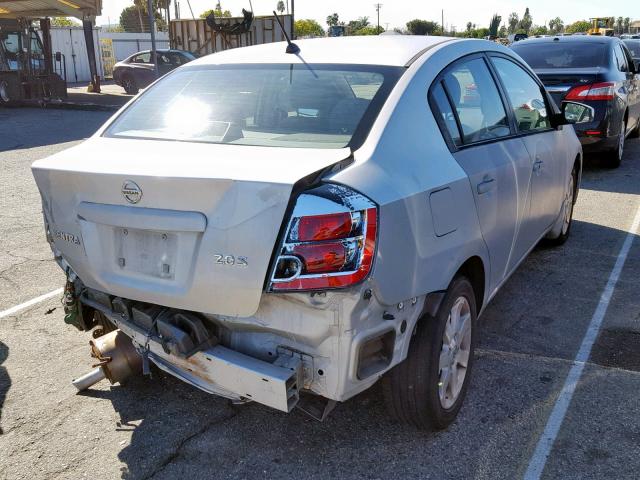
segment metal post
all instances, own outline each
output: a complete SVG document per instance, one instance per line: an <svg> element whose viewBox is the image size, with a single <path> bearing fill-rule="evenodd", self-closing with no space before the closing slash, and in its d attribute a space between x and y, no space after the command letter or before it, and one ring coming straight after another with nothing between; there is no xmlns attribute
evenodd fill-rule
<svg viewBox="0 0 640 480"><path fill-rule="evenodd" d="M40 27L42 35L43 48L45 57L45 66L46 74L49 75L53 73L53 57L51 40L50 27L50 20L48 17L40 19Z"/></svg>
<svg viewBox="0 0 640 480"><path fill-rule="evenodd" d="M296 39L295 30L295 4L294 0L291 0L291 37L292 39Z"/></svg>
<svg viewBox="0 0 640 480"><path fill-rule="evenodd" d="M83 19L83 25L84 35L88 58L91 77L91 91L95 93L100 93L100 79L97 70L95 46L94 45L93 28L94 20Z"/></svg>
<svg viewBox="0 0 640 480"><path fill-rule="evenodd" d="M153 7L153 0L147 0L147 6L149 18L149 25L151 37L151 60L154 65L155 78L159 78L159 68L157 60L156 42L155 35L155 17Z"/></svg>

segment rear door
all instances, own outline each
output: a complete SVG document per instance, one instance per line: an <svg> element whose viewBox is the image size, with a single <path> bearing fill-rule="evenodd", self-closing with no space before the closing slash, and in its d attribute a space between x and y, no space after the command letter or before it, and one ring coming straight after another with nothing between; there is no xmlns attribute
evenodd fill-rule
<svg viewBox="0 0 640 480"><path fill-rule="evenodd" d="M143 88L147 86L155 80L155 68L151 60L151 52L145 52L137 55L130 61L131 70L138 87Z"/></svg>
<svg viewBox="0 0 640 480"><path fill-rule="evenodd" d="M533 246L551 225L559 213L565 183L563 166L566 154L562 139L562 132L553 128L549 119L552 110L543 92L543 88L533 76L514 61L503 56L492 55L491 59L505 92L516 123L517 132L521 137L531 158L531 201L530 214L523 226L523 233L517 254L513 260L517 262L520 256Z"/></svg>
<svg viewBox="0 0 640 480"><path fill-rule="evenodd" d="M439 123L447 130L453 144L454 157L468 175L475 199L481 230L489 251L491 264L491 292L499 285L508 273L511 259L521 222L526 217L528 208L528 187L531 168L529 155L521 139L515 138L506 109L494 79L483 55L474 55L460 60L447 69L431 89L432 102L440 112Z"/></svg>

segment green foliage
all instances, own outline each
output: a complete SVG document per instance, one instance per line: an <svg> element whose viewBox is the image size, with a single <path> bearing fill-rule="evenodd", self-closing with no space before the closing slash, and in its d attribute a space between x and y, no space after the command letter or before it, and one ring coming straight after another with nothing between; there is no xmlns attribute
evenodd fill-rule
<svg viewBox="0 0 640 480"><path fill-rule="evenodd" d="M212 13L214 13L216 18L229 18L233 16L229 10L219 11L215 9L209 9L200 14L199 18L203 19L207 17Z"/></svg>
<svg viewBox="0 0 640 480"><path fill-rule="evenodd" d="M276 10L281 14L283 14L284 13L286 8L283 0L279 0L277 4Z"/></svg>
<svg viewBox="0 0 640 480"><path fill-rule="evenodd" d="M336 13L334 13L326 17L326 22L329 27L334 26L340 25L339 15Z"/></svg>
<svg viewBox="0 0 640 480"><path fill-rule="evenodd" d="M413 35L436 35L441 33L440 25L436 22L417 19L415 19L407 22L406 26L409 33Z"/></svg>
<svg viewBox="0 0 640 480"><path fill-rule="evenodd" d="M549 21L549 30L550 34L555 34L563 32L564 28L564 24L562 20L558 17L555 18Z"/></svg>
<svg viewBox="0 0 640 480"><path fill-rule="evenodd" d="M567 26L565 30L568 33L574 33L587 32L591 27L591 22L590 22L586 20L579 20Z"/></svg>
<svg viewBox="0 0 640 480"><path fill-rule="evenodd" d="M502 25L499 30L498 34L499 38L503 38L507 37L507 27L504 25Z"/></svg>
<svg viewBox="0 0 640 480"><path fill-rule="evenodd" d="M534 25L530 30L530 34L533 35L548 35L549 33L549 29L545 26Z"/></svg>
<svg viewBox="0 0 640 480"><path fill-rule="evenodd" d="M518 28L520 22L518 14L516 12L512 12L509 16L507 21L508 27L508 34L514 34Z"/></svg>
<svg viewBox="0 0 640 480"><path fill-rule="evenodd" d="M502 18L502 17L496 14L494 14L490 22L489 29L489 35L496 37L498 36L498 31Z"/></svg>
<svg viewBox="0 0 640 480"><path fill-rule="evenodd" d="M352 20L348 22L346 26L347 28L347 34L351 35L360 30L370 25L369 18L365 16L359 18L356 20Z"/></svg>
<svg viewBox="0 0 640 480"><path fill-rule="evenodd" d="M530 31L533 23L528 6L525 11L525 13L519 23L518 27L524 31L524 33L530 34L529 33Z"/></svg>
<svg viewBox="0 0 640 480"><path fill-rule="evenodd" d="M352 35L378 35L384 31L384 29L385 28L376 26L369 25L361 28L349 34Z"/></svg>
<svg viewBox="0 0 640 480"><path fill-rule="evenodd" d="M124 8L120 15L119 23L123 31L128 32L149 32L149 17L147 11L147 4L146 0L134 0L134 5ZM157 29L161 31L166 29L166 23L159 12L162 3L163 5L165 0L153 0L154 13Z"/></svg>
<svg viewBox="0 0 640 480"><path fill-rule="evenodd" d="M297 37L320 37L325 36L325 31L318 22L312 19L301 19L295 21L295 33Z"/></svg>
<svg viewBox="0 0 640 480"><path fill-rule="evenodd" d="M55 17L51 18L51 26L54 27L77 27L81 26L81 24L73 19L72 19L68 17Z"/></svg>

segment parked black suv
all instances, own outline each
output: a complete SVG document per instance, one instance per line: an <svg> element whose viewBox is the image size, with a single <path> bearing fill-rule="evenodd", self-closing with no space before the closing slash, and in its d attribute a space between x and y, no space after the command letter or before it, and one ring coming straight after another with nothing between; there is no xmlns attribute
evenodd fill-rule
<svg viewBox="0 0 640 480"><path fill-rule="evenodd" d="M565 101L577 102L593 107L592 121L577 123L574 127L585 152L602 152L606 157L608 165L615 168L620 165L626 137L631 136L637 137L640 133L640 76L627 48L620 39L601 36L564 36L524 40L512 45L512 49L522 57L535 71L559 106Z"/></svg>

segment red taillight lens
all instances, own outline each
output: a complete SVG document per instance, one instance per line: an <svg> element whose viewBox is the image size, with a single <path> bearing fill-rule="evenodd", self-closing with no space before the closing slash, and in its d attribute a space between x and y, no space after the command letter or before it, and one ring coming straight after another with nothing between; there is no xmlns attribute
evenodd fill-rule
<svg viewBox="0 0 640 480"><path fill-rule="evenodd" d="M377 208L363 196L360 200L369 208L336 214L302 216L293 218L286 236L286 240L277 261L270 285L271 291L284 291L317 290L346 287L353 285L365 279L371 270L375 253L377 234Z"/></svg>
<svg viewBox="0 0 640 480"><path fill-rule="evenodd" d="M352 220L351 213L345 212L341 213L323 215L307 216L300 218L298 225L297 241L317 241L347 238L351 232L352 226Z"/></svg>
<svg viewBox="0 0 640 480"><path fill-rule="evenodd" d="M304 244L296 245L293 249L293 254L301 258L303 262L303 274L323 273L339 271L345 265L346 259L346 249L342 242L329 242L331 243L309 244Z"/></svg>
<svg viewBox="0 0 640 480"><path fill-rule="evenodd" d="M592 101L601 100L613 100L615 97L615 83L611 82L603 82L594 84L575 87L569 91L564 100L571 101L583 101L588 100Z"/></svg>

